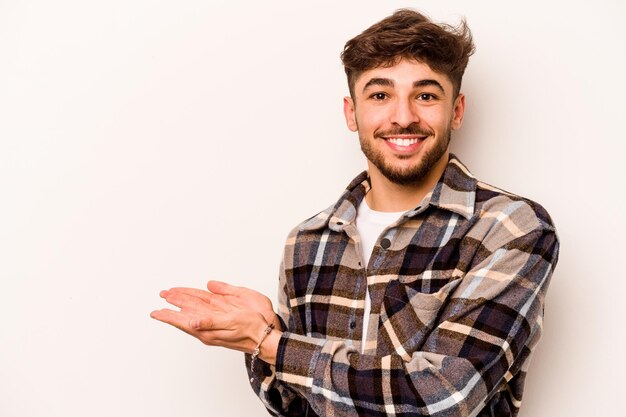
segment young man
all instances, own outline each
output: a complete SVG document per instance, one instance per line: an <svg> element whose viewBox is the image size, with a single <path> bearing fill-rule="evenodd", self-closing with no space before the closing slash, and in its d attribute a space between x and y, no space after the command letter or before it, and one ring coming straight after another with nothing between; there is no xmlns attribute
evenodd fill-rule
<svg viewBox="0 0 626 417"><path fill-rule="evenodd" d="M448 149L451 131L461 128L466 101L460 90L462 76L474 46L465 23L458 28L436 24L417 12L402 9L348 42L342 55L351 94L343 100L348 129L357 132L369 169L357 177L334 205L293 229L287 240L280 276L279 319L268 298L252 290L209 281L208 291L177 287L160 294L181 311L157 310L151 316L184 330L209 345L217 345L245 352L252 387L272 414L284 416L469 416L516 416L520 406L529 357L540 336L545 292L557 260L558 240L547 211L535 203L479 182Z"/></svg>

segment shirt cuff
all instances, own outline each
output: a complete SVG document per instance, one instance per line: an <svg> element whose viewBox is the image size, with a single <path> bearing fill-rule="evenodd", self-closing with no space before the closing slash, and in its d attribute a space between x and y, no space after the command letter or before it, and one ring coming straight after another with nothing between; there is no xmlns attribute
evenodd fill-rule
<svg viewBox="0 0 626 417"><path fill-rule="evenodd" d="M312 384L315 368L323 348L325 339L316 339L288 332L283 332L279 343L275 366L277 379L292 385L290 386L298 385L305 388L310 388Z"/></svg>

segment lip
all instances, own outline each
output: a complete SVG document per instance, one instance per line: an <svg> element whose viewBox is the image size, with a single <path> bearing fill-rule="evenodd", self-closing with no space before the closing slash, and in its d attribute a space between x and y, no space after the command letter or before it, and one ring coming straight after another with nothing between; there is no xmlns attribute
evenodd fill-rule
<svg viewBox="0 0 626 417"><path fill-rule="evenodd" d="M395 138L402 139L424 139L429 136L427 135L407 134L399 134L395 135L387 135L381 136L382 138L386 140Z"/></svg>

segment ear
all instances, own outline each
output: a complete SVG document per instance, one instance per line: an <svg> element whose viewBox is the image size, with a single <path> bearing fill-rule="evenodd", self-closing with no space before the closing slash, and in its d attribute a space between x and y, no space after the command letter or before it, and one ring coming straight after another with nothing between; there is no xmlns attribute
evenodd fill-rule
<svg viewBox="0 0 626 417"><path fill-rule="evenodd" d="M451 124L451 129L456 130L460 128L462 124L465 108L465 97L463 93L459 93L454 103L453 114L453 118Z"/></svg>
<svg viewBox="0 0 626 417"><path fill-rule="evenodd" d="M347 126L352 132L356 132L358 130L358 126L356 120L354 101L351 97L346 96L343 100L343 108Z"/></svg>

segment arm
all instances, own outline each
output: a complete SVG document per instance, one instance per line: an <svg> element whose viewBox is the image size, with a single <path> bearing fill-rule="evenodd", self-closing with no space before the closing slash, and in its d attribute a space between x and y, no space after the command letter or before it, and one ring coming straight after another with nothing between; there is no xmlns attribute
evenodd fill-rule
<svg viewBox="0 0 626 417"><path fill-rule="evenodd" d="M416 344L399 334L402 323L393 323L394 312L402 306L386 298L381 315L382 334L402 340L394 352L381 356L362 355L341 341L314 338L285 332L280 339L276 368L277 379L295 390L308 401L316 412L322 415L331 408L336 416L366 415L455 416L475 415L495 395L511 395L501 391L525 362L533 345L540 336L544 297L557 256L558 243L553 229L537 229L503 243L500 247L475 263L469 271L451 284L455 286L448 296L428 334ZM515 403L517 399L509 398L508 402Z"/></svg>
<svg viewBox="0 0 626 417"><path fill-rule="evenodd" d="M419 305L392 297L386 298L381 312L379 337L399 338L395 351L380 355L363 355L342 341L306 337L292 332L299 331L289 307L284 273L281 272L280 312L288 332L274 331L263 344L261 358L268 364L256 368L252 386L272 414L284 416L300 415L308 402L320 416L331 412L337 416L368 415L458 416L475 415L494 396L511 396L507 401L515 406L517 399L505 389L515 384L519 374L540 334L544 295L556 261L558 243L553 229L536 229L510 240L476 261L469 271L450 283L450 292L425 336L417 341L400 334L403 323L394 323L394 316L401 308L414 308L419 315ZM274 316L269 309L248 303L238 303L236 298L222 300L214 294L208 295L170 291L163 294L169 302L182 308L180 312L165 310L153 313L153 317L178 327L210 345L217 345L249 353L253 350L267 324ZM391 294L402 284L392 281L386 291Z"/></svg>

